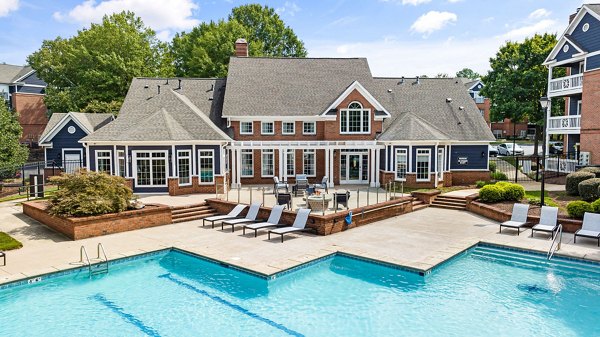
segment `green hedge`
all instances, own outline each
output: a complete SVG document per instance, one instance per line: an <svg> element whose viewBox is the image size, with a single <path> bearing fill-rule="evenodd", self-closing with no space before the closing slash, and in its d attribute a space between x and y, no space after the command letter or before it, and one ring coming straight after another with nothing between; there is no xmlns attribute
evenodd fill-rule
<svg viewBox="0 0 600 337"><path fill-rule="evenodd" d="M504 201L519 201L524 198L525 194L525 190L521 185L513 183L505 182L498 182L491 185L486 185L481 188L479 192L479 196L482 201L491 203L495 202Z"/></svg>
<svg viewBox="0 0 600 337"><path fill-rule="evenodd" d="M489 164L489 171L494 172L496 172L497 167L497 163L494 161L490 161Z"/></svg>
<svg viewBox="0 0 600 337"><path fill-rule="evenodd" d="M579 201L573 201L567 204L567 211L569 215L570 216L576 218L582 218L585 212L592 212L592 208L591 204L585 201L581 201L577 200Z"/></svg>
<svg viewBox="0 0 600 337"><path fill-rule="evenodd" d="M578 190L579 194L583 200L587 201L591 201L600 198L599 190L600 184L600 178L591 178L593 179L588 179L579 183L578 186Z"/></svg>
<svg viewBox="0 0 600 337"><path fill-rule="evenodd" d="M592 212L596 213L600 213L600 199L598 199L591 203Z"/></svg>
<svg viewBox="0 0 600 337"><path fill-rule="evenodd" d="M579 172L574 172L567 175L566 180L566 186L565 186L567 194L575 196L579 195L579 191L578 186L580 182L590 179L595 178L595 174L590 172L586 172L578 171Z"/></svg>
<svg viewBox="0 0 600 337"><path fill-rule="evenodd" d="M502 201L503 199L503 188L494 184L495 185L487 185L483 187L479 190L479 198L484 202L492 203Z"/></svg>
<svg viewBox="0 0 600 337"><path fill-rule="evenodd" d="M498 172L492 172L490 176L492 180L500 181L504 181L508 180L507 175L502 172L496 171Z"/></svg>
<svg viewBox="0 0 600 337"><path fill-rule="evenodd" d="M581 169L577 172L587 172L594 173L596 177L596 178L600 178L600 167L586 167Z"/></svg>

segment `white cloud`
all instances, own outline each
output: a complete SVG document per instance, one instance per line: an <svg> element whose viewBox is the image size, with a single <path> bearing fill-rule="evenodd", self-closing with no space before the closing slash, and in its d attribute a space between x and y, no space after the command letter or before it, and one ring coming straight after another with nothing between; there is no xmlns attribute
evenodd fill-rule
<svg viewBox="0 0 600 337"><path fill-rule="evenodd" d="M520 40L524 38L529 37L537 33L542 33L546 32L553 31L552 28L556 28L555 31L560 31L557 26L557 21L549 19L545 19L535 23L521 27L513 29L501 35L502 38L509 40Z"/></svg>
<svg viewBox="0 0 600 337"><path fill-rule="evenodd" d="M294 16L295 14L301 10L301 8L294 2L286 1L283 6L278 8L275 10L277 14L281 15L286 14L290 16Z"/></svg>
<svg viewBox="0 0 600 337"><path fill-rule="evenodd" d="M346 26L354 23L359 21L360 18L359 17L351 16L346 16L335 20L328 24L328 26Z"/></svg>
<svg viewBox="0 0 600 337"><path fill-rule="evenodd" d="M538 9L529 14L528 18L531 19L536 20L534 19L539 19L547 17L551 15L551 12L543 8L539 8L541 9Z"/></svg>
<svg viewBox="0 0 600 337"><path fill-rule="evenodd" d="M449 3L456 3L464 1L465 0L448 0Z"/></svg>
<svg viewBox="0 0 600 337"><path fill-rule="evenodd" d="M431 2L431 0L380 0L380 2L393 3L395 3L405 5L410 5L417 6L423 4L425 4Z"/></svg>
<svg viewBox="0 0 600 337"><path fill-rule="evenodd" d="M449 12L430 11L420 17L414 22L410 28L412 32L413 31L420 33L423 33L426 37L433 32L439 30L443 28L449 24L457 21L457 15L453 13Z"/></svg>
<svg viewBox="0 0 600 337"><path fill-rule="evenodd" d="M489 17L482 19L482 22L485 23L490 23L494 21L496 19L492 16L490 17Z"/></svg>
<svg viewBox="0 0 600 337"><path fill-rule="evenodd" d="M192 0L155 0L151 1L141 0L107 0L103 1L87 0L65 13L59 12L54 12L53 17L57 20L63 22L73 22L85 25L94 22L100 22L103 16L128 10L132 11L142 19L146 25L160 32L163 37L169 34L171 30L186 30L198 25L200 21L192 17L193 11L198 9L198 5Z"/></svg>
<svg viewBox="0 0 600 337"><path fill-rule="evenodd" d="M0 0L0 17L7 17L10 12L18 10L20 6L20 4L19 0Z"/></svg>

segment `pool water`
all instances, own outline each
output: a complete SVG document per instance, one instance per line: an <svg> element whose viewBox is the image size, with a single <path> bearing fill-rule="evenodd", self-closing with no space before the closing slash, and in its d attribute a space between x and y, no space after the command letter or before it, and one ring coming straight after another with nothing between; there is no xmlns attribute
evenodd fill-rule
<svg viewBox="0 0 600 337"><path fill-rule="evenodd" d="M452 260L424 276L403 270L339 255L269 280L175 251L110 266L109 274L88 279L86 272L45 279L35 284L13 287L0 291L0 336L341 336L600 336L600 269L599 265L555 259L548 265L544 257L489 247L480 246Z"/></svg>

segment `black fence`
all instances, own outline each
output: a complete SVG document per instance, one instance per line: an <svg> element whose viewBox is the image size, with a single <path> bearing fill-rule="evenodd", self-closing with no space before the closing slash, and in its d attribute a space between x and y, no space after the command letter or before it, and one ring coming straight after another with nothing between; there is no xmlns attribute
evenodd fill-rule
<svg viewBox="0 0 600 337"><path fill-rule="evenodd" d="M579 165L578 159L576 153L567 153L563 154L557 154L545 156L507 156L494 158L490 158L490 168L493 180L505 180L515 182L540 182L543 174L547 178L555 178L575 171ZM544 162L546 166L544 169Z"/></svg>
<svg viewBox="0 0 600 337"><path fill-rule="evenodd" d="M34 175L44 175L45 178L56 175L59 175L63 172L72 173L80 168L84 167L84 162L80 160L72 161L44 161L32 162L17 166L0 166L0 181L9 182L13 184L20 184L22 186L26 186L29 180L29 176Z"/></svg>

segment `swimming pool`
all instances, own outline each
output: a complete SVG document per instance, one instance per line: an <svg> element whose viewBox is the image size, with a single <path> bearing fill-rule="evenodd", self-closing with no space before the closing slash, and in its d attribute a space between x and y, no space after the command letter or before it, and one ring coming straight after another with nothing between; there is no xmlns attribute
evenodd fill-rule
<svg viewBox="0 0 600 337"><path fill-rule="evenodd" d="M86 271L48 278L34 284L10 287L0 291L0 333L4 336L316 336L466 336L470 335L539 336L600 336L600 265L556 259L549 265L541 265L545 260L543 256L485 246L479 246L437 268L430 274L423 276L401 269L338 254L269 280L204 260L176 250L162 252L151 256L112 265L108 275L88 279Z"/></svg>

